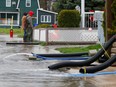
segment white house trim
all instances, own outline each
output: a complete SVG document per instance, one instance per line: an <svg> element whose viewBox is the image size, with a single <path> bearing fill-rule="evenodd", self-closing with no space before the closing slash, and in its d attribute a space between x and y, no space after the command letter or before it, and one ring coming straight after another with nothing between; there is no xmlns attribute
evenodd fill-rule
<svg viewBox="0 0 116 87"><path fill-rule="evenodd" d="M39 0L37 0L38 4L38 8L40 9L40 4Z"/></svg>
<svg viewBox="0 0 116 87"><path fill-rule="evenodd" d="M0 13L20 13L18 12L8 12L0 11Z"/></svg>
<svg viewBox="0 0 116 87"><path fill-rule="evenodd" d="M16 9L19 9L20 0L18 0L17 7ZM40 7L40 5L39 0L37 0L38 6L39 9Z"/></svg>
<svg viewBox="0 0 116 87"><path fill-rule="evenodd" d="M31 0L30 1L30 5L28 6L27 4L27 0L26 0L25 7L30 7L31 7L31 3L32 5Z"/></svg>
<svg viewBox="0 0 116 87"><path fill-rule="evenodd" d="M51 23L51 15L41 15L41 18L40 18L41 20L40 20L41 23ZM43 21L42 19L44 19ZM46 19L47 18L47 19ZM46 19L46 20L45 19Z"/></svg>
<svg viewBox="0 0 116 87"><path fill-rule="evenodd" d="M37 13L36 16L37 14L36 18L37 16L36 22L38 25L38 20L39 22L38 17L38 10L40 9L37 9Z"/></svg>
<svg viewBox="0 0 116 87"><path fill-rule="evenodd" d="M18 0L17 6L16 9L19 9L19 4L20 0Z"/></svg>
<svg viewBox="0 0 116 87"><path fill-rule="evenodd" d="M11 5L12 1L10 0L10 3L8 3L8 0L6 0L6 7L11 7Z"/></svg>
<svg viewBox="0 0 116 87"><path fill-rule="evenodd" d="M46 10L42 9L38 9L38 10L48 12L49 13L58 14L58 13Z"/></svg>

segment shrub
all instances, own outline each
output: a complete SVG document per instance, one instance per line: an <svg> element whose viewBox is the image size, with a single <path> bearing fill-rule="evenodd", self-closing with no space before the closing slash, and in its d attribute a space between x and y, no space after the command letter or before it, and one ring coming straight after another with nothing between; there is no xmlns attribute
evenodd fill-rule
<svg viewBox="0 0 116 87"><path fill-rule="evenodd" d="M39 24L39 25L34 28L50 28L51 27L50 24Z"/></svg>
<svg viewBox="0 0 116 87"><path fill-rule="evenodd" d="M112 10L111 8L113 14L115 14L116 16L116 0L113 0L112 6Z"/></svg>
<svg viewBox="0 0 116 87"><path fill-rule="evenodd" d="M76 10L63 10L59 13L58 18L58 26L61 27L79 27L80 21L81 20L80 13Z"/></svg>
<svg viewBox="0 0 116 87"><path fill-rule="evenodd" d="M112 29L108 28L107 31L109 35L113 35L116 34L116 29Z"/></svg>

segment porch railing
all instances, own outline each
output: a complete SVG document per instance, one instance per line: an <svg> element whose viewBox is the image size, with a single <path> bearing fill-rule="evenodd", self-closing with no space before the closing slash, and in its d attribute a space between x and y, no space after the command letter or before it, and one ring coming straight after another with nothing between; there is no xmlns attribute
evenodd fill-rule
<svg viewBox="0 0 116 87"><path fill-rule="evenodd" d="M5 19L3 20L4 19L0 20L0 25L7 25L8 26L9 25L10 27L11 23L11 20L7 20ZM13 20L13 25L18 25L18 21L17 20Z"/></svg>

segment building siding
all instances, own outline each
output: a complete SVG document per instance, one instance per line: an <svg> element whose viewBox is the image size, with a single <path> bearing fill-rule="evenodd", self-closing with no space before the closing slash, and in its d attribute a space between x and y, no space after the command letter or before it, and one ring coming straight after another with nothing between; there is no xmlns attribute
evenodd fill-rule
<svg viewBox="0 0 116 87"><path fill-rule="evenodd" d="M37 10L39 7L38 8L38 4L37 0L32 0L31 3L31 7L26 7L26 0L20 0L19 9L20 7L20 19L22 18L24 12L29 12L31 9L34 13L34 17L38 16L37 15ZM36 19L34 19L33 21L34 25L36 23ZM21 24L21 20L20 20L20 24Z"/></svg>
<svg viewBox="0 0 116 87"><path fill-rule="evenodd" d="M21 20L24 12L29 12L31 9L34 13L34 17L35 17L37 18L33 20L33 24L37 24L38 21L38 24L41 24L40 20L42 19L40 18L42 14L43 15L51 15L51 23L47 23L50 24L54 24L55 20L55 18L56 14L49 12L44 11L46 10L37 10L40 9L39 6L39 1L37 0L31 0L31 7L26 7L26 0L20 0L20 3L19 1L19 5L18 2L19 0L15 0L11 0L11 3L14 2L16 3L15 5L11 4L11 6L12 7L6 7L6 0L0 0L0 13L14 13L12 14L17 13L18 15L18 19L15 15L14 18L16 20L18 20L18 25L21 26ZM0 27L4 27L5 26L0 26ZM11 18L11 15L7 15L10 16ZM4 25L7 27L9 26ZM18 8L17 5L18 3L18 5ZM37 13L38 11L38 15Z"/></svg>
<svg viewBox="0 0 116 87"><path fill-rule="evenodd" d="M11 1L11 7L6 7L6 0L0 0L0 12L17 12L17 8L16 10L18 0L11 0L12 2ZM13 2L17 3L14 5L12 3Z"/></svg>
<svg viewBox="0 0 116 87"><path fill-rule="evenodd" d="M38 24L42 24L41 21L41 15L51 15L51 23L45 23L48 24L54 24L55 20L55 14L43 11L39 10L38 11L39 15L38 13Z"/></svg>

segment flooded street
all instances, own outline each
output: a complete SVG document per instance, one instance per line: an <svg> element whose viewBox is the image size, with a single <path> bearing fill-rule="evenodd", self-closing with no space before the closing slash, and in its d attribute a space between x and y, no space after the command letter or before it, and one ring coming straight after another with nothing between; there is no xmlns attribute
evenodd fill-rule
<svg viewBox="0 0 116 87"><path fill-rule="evenodd" d="M68 74L67 72L57 71L52 71L47 68L50 65L59 61L51 60L36 61L30 60L28 59L28 55L32 53L30 52L39 53L58 53L58 52L53 50L52 47L45 47L37 45L6 45L6 42L4 37L0 38L0 87L115 87L116 84L114 80L115 80L116 75L107 75L104 77L105 76L87 77L88 78L82 77L71 77L66 75ZM107 86L105 82L105 81L107 81ZM113 69L110 70L114 70L114 67ZM78 74L78 69L77 72ZM109 81L109 85L108 83Z"/></svg>

